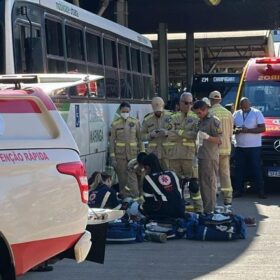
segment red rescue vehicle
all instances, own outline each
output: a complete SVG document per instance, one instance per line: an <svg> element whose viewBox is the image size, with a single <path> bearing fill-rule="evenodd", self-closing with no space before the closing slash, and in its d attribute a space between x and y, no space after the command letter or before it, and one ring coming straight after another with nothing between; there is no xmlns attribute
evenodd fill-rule
<svg viewBox="0 0 280 280"><path fill-rule="evenodd" d="M275 180L279 180L280 176L280 58L266 58L253 58L249 60L245 67L241 78L235 103L235 110L239 109L239 102L242 97L248 97L253 107L254 107L261 111L265 117L266 131L262 136L262 161L264 176L265 180L271 179Z"/></svg>

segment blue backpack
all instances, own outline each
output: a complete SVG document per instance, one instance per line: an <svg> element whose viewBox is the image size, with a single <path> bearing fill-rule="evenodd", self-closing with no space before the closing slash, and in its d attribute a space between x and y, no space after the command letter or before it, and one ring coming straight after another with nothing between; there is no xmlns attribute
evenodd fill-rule
<svg viewBox="0 0 280 280"><path fill-rule="evenodd" d="M241 216L237 215L229 214L220 214L202 215L198 215L191 213L189 213L186 218L182 223L181 221L181 227L186 229L185 235L186 239L197 240L220 241L225 241L239 239L246 239L246 226L244 220Z"/></svg>
<svg viewBox="0 0 280 280"><path fill-rule="evenodd" d="M144 240L144 226L138 222L130 221L114 220L116 221L110 222L108 223L108 227L106 241L110 243L124 243L139 242L143 242Z"/></svg>

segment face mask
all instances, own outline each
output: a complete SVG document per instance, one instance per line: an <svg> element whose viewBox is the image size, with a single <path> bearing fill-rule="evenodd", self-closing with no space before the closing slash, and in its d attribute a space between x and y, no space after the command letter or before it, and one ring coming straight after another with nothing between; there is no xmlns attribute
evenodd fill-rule
<svg viewBox="0 0 280 280"><path fill-rule="evenodd" d="M129 113L121 113L122 118L126 120L129 116Z"/></svg>

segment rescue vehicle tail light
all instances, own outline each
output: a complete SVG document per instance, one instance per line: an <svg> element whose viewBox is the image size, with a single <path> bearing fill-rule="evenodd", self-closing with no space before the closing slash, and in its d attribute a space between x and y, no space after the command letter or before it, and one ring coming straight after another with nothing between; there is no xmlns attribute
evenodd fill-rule
<svg viewBox="0 0 280 280"><path fill-rule="evenodd" d="M280 58L258 58L260 59L256 59L256 63L261 64L273 64L280 63Z"/></svg>
<svg viewBox="0 0 280 280"><path fill-rule="evenodd" d="M92 81L89 83L90 91L91 92L96 93L97 91L97 85L96 81Z"/></svg>
<svg viewBox="0 0 280 280"><path fill-rule="evenodd" d="M76 179L79 185L81 195L81 199L83 203L88 203L88 183L86 171L84 165L81 161L76 161L78 162L71 162L59 164L57 165L57 169L60 173L74 176Z"/></svg>

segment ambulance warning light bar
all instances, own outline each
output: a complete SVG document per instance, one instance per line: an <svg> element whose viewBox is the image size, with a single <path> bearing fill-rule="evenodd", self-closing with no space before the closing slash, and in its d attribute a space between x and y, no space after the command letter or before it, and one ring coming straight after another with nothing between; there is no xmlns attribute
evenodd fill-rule
<svg viewBox="0 0 280 280"><path fill-rule="evenodd" d="M52 74L26 74L4 75L0 75L0 87L1 89L1 84L6 86L2 87L3 89L9 85L14 84L16 89L24 88L24 85L33 86L38 86L42 88L46 93L53 94L58 90L69 87L76 86L83 84L91 84L98 80L105 78L103 76L97 75L79 74L75 73L67 74L60 74L54 73Z"/></svg>

